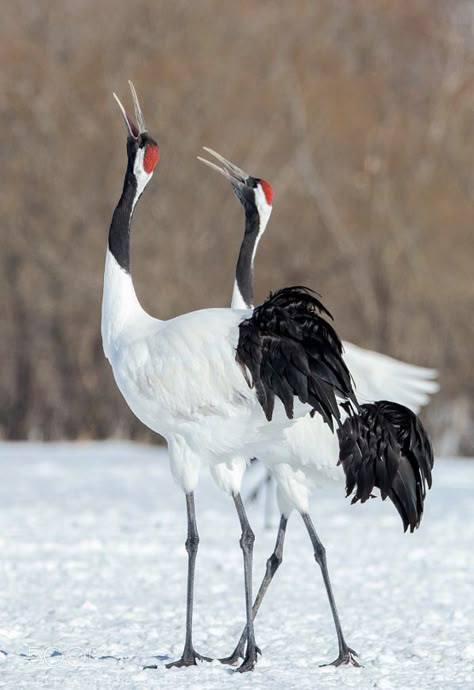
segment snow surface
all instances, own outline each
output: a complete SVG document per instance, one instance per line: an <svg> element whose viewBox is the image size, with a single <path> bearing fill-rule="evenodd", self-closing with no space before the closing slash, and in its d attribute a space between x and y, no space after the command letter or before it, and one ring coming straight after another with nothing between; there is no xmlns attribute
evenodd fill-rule
<svg viewBox="0 0 474 690"><path fill-rule="evenodd" d="M374 500L363 506L351 506L337 486L314 496L312 516L327 551L335 594L348 643L359 652L364 669L318 667L337 656L336 637L319 570L313 559L310 542L296 514L290 520L284 560L257 619L256 635L263 654L254 673L239 675L216 662L186 669L165 670L164 663L181 655L184 638L186 560L184 497L172 483L164 450L137 445L113 442L74 444L0 444L0 686L13 689L54 688L115 688L243 689L410 688L474 688L474 529L474 460L438 460L422 526L415 535L404 535L393 505ZM201 653L219 655L230 653L240 633L244 618L243 576L238 523L231 501L204 474L196 500L201 541L197 564L195 620L195 644ZM249 514L256 533L255 582L259 581L274 543L274 531L264 531L262 505L250 507ZM158 670L143 670L144 664L158 663ZM250 469L250 484L259 472Z"/></svg>

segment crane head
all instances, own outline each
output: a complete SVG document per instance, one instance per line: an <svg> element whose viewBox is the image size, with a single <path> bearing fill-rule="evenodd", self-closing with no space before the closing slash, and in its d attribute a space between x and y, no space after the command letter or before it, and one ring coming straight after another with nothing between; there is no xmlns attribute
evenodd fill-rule
<svg viewBox="0 0 474 690"><path fill-rule="evenodd" d="M133 83L129 81L135 113L136 122L128 115L124 107L114 92L113 95L118 104L123 116L127 130L127 151L129 162L137 180L141 180L145 183L150 179L155 167L158 162L160 155L159 147L155 140L148 133L146 127L144 118Z"/></svg>
<svg viewBox="0 0 474 690"><path fill-rule="evenodd" d="M273 191L269 182L262 178L257 178L249 175L235 165L213 150L207 147L203 147L205 151L211 155L219 161L220 166L199 156L198 159L214 170L220 173L230 181L235 194L245 209L257 210L260 216L268 218L272 208L273 195Z"/></svg>

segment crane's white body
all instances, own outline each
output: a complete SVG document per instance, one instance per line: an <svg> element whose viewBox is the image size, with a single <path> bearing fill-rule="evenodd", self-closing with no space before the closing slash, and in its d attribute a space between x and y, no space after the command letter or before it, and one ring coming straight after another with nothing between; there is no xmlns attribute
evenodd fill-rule
<svg viewBox="0 0 474 690"><path fill-rule="evenodd" d="M345 477L342 467L338 465L339 445L337 437L319 415L311 416L306 414L283 432L284 442L271 443L258 454L259 459L270 469L276 481L279 507L283 515L287 515L294 509L303 513L308 512L310 495L314 489L332 481L345 482ZM383 398L407 406L415 412L429 400L429 395L438 391L438 384L433 379L436 373L432 370L410 365L379 353L368 351L345 341L344 345L345 353L344 358L354 380L356 393L360 402L373 402ZM341 409L341 417L345 419L345 411Z"/></svg>
<svg viewBox="0 0 474 690"><path fill-rule="evenodd" d="M283 430L293 423L285 417L283 407L277 401L273 423L268 423L253 390L249 387L235 356L239 334L238 325L251 312L225 308L194 311L164 322L152 317L143 310L137 298L130 275L121 268L111 253L107 251L104 281L102 328L104 352L111 365L117 386L134 414L149 428L165 437L168 442L171 468L174 478L187 494L195 489L201 464L222 465L222 476L217 482L225 491L232 491L245 467L244 457L249 457L268 442L269 427L273 427L272 438L283 440Z"/></svg>
<svg viewBox="0 0 474 690"><path fill-rule="evenodd" d="M345 479L342 467L338 465L339 445L337 436L322 419L320 415L305 414L283 429L274 429L270 426L254 445L254 454L269 468L277 483L277 494L281 514L288 515L294 509L303 513L308 512L310 495L314 489L334 481L343 483ZM367 350L346 342L344 358L354 378L356 394L362 403L385 399L400 403L417 412L439 388L433 370L411 365L381 354ZM224 491L239 492L246 465L246 458L242 455L222 464L214 464L212 474L216 482ZM341 417L345 418L345 411L341 409Z"/></svg>

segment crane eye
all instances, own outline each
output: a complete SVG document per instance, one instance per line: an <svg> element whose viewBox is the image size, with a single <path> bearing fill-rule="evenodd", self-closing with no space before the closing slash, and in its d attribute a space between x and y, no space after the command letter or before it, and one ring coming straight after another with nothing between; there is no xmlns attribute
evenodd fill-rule
<svg viewBox="0 0 474 690"><path fill-rule="evenodd" d="M146 173L150 174L154 169L158 161L160 156L159 151L159 147L155 144L146 144L143 160L143 167Z"/></svg>

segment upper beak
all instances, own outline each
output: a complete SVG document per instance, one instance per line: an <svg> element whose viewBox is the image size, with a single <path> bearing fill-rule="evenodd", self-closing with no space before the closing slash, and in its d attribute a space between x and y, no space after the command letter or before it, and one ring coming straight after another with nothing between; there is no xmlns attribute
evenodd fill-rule
<svg viewBox="0 0 474 690"><path fill-rule="evenodd" d="M220 166L199 156L196 158L211 168L217 171L223 175L234 184L246 184L246 183L250 176L238 167L210 148L207 147L203 147L204 150L216 158L222 165Z"/></svg>
<svg viewBox="0 0 474 690"><path fill-rule="evenodd" d="M129 133L133 138L137 139L140 134L146 132L146 128L145 121L138 99L133 83L129 80L130 91L131 89L136 121L136 125L128 115L119 99L114 92L113 95L117 102L120 108L126 124Z"/></svg>

